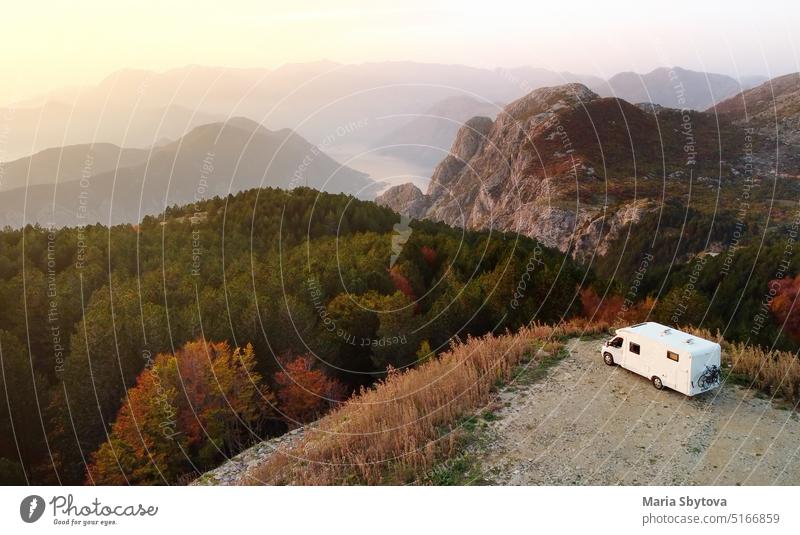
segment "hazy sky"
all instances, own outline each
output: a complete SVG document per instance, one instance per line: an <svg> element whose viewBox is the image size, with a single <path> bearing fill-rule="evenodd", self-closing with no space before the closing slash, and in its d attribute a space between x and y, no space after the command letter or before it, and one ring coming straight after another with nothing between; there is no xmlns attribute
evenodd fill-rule
<svg viewBox="0 0 800 535"><path fill-rule="evenodd" d="M0 101L22 99L59 86L93 84L123 66L161 70L188 64L222 65L236 67L275 67L285 63L328 59L341 62L397 60L456 63L487 67L528 65L607 76L622 70L647 71L661 65L678 65L693 69L727 73L775 75L800 70L797 37L793 36L800 24L800 4L797 0L703 1L622 2L579 0L537 2L405 0L401 1L361 0L312 1L188 0L159 1L97 0L36 2L30 1L5 2L2 12L0 68L4 74L0 90Z"/></svg>

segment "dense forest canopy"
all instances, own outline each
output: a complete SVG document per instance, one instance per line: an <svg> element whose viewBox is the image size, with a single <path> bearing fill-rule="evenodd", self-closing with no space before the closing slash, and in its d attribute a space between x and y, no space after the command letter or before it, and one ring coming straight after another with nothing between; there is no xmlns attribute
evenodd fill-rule
<svg viewBox="0 0 800 535"><path fill-rule="evenodd" d="M581 311L577 290L588 274L565 256L519 235L465 231L430 222L410 221L371 203L301 188L291 191L261 189L170 208L159 217L147 217L137 226L5 229L0 235L0 348L6 401L0 408L0 478L4 482L64 483L105 482L173 483L190 478L258 439L276 435L316 417L352 392L385 376L389 368L400 369L436 356L454 339L517 328L531 321L555 322ZM223 407L208 389L236 393L237 407ZM164 442L158 430L171 429L181 438ZM214 417L227 411L237 418ZM243 388L249 376L254 388ZM225 427L209 429L209 421Z"/></svg>

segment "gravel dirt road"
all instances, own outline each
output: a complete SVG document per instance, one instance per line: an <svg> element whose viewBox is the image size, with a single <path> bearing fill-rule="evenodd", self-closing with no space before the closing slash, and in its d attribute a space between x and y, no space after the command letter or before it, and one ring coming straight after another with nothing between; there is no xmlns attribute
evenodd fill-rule
<svg viewBox="0 0 800 535"><path fill-rule="evenodd" d="M567 346L569 355L548 371L545 377L528 386L508 389L501 394L499 418L490 424L488 445L478 454L485 480L498 484L529 484L738 485L800 485L800 422L796 411L779 406L747 389L727 384L720 389L691 398L669 390L658 391L646 379L621 368L605 366L598 352L600 341L571 340Z"/></svg>

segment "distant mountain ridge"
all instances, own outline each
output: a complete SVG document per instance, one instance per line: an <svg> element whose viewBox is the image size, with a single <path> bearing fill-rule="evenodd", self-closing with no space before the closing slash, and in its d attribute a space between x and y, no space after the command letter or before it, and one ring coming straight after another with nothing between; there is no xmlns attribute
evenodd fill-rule
<svg viewBox="0 0 800 535"><path fill-rule="evenodd" d="M537 88L575 82L585 84L603 96L607 84L599 77L530 67L487 69L464 66L407 62L366 63L349 65L323 61L288 65L273 70L215 67L192 65L160 72L132 69L115 72L94 86L56 90L0 111L0 125L8 134L1 160L15 159L48 148L66 145L107 142L124 147L148 148L162 138L176 139L196 126L237 116L247 117L273 129L290 128L316 145L333 136L336 143L358 144L376 149L382 140L411 123L409 116L423 114L450 98L464 97L484 102L510 102ZM619 75L620 85L615 81L607 87L616 88L619 96L634 103L648 100L643 95L628 95L626 87L642 87L637 75L626 85L621 81L631 77ZM661 90L651 87L655 103L673 107L671 83L668 89ZM713 104L694 97L695 88L686 79L687 93L690 97L689 108L704 109ZM730 78L722 75L707 75L710 80L727 80L725 87L713 89L715 96L729 96Z"/></svg>
<svg viewBox="0 0 800 535"><path fill-rule="evenodd" d="M474 98L462 95L448 98L437 103L432 107L380 140L380 150L384 153L426 164L436 164L445 157L458 131L466 121L475 116L495 117L502 108L501 104L483 102Z"/></svg>
<svg viewBox="0 0 800 535"><path fill-rule="evenodd" d="M662 67L645 74L630 72L618 73L606 81L592 87L600 96L617 97L633 103L641 103L648 102L671 108L682 109L704 110L765 80L761 77L749 77L739 81L727 75L694 71L677 67Z"/></svg>
<svg viewBox="0 0 800 535"><path fill-rule="evenodd" d="M146 151L143 159L130 158L130 165L111 168L100 167L82 179L50 184L42 184L0 192L0 224L15 227L29 223L60 226L73 226L97 223L112 224L137 222L144 216L163 212L167 206L187 203L257 187L278 187L289 189L298 186L307 186L327 192L343 192L373 198L379 186L364 174L337 163L317 148L290 130L271 131L248 119L234 118L223 123L212 123L196 127L184 136L165 145Z"/></svg>
<svg viewBox="0 0 800 535"><path fill-rule="evenodd" d="M148 148L165 138L176 139L196 126L224 120L223 116L173 104L162 107L142 108L136 106L136 102L120 102L112 105L90 95L79 100L67 102L49 101L39 107L0 109L0 130L6 133L0 156L0 161L9 161L19 159L47 149L65 146L108 143L126 148Z"/></svg>
<svg viewBox="0 0 800 535"><path fill-rule="evenodd" d="M105 141L128 147L148 147L161 137L178 138L195 126L236 116L248 117L273 129L290 128L316 145L333 135L338 141L373 146L376 141L409 121L401 115L422 113L437 103L450 97L474 95L492 102L506 102L520 96L528 88L551 84L563 79L561 74L546 70L525 68L503 71L452 65L399 62L368 63L347 65L323 61L288 65L273 70L214 67L191 65L162 72L128 69L113 73L94 86L58 90L0 112L0 127L7 126L10 142L5 148L8 160L54 146ZM587 83L598 79L584 76ZM165 111L171 115L162 121ZM337 136L345 128L347 135ZM564 74L571 79L579 75ZM356 122L359 128L348 128Z"/></svg>
<svg viewBox="0 0 800 535"><path fill-rule="evenodd" d="M31 156L4 163L0 192L20 187L66 182L79 179L85 175L91 175L112 170L118 167L126 167L142 163L147 157L148 151L144 149L124 149L109 143L93 143L46 149Z"/></svg>

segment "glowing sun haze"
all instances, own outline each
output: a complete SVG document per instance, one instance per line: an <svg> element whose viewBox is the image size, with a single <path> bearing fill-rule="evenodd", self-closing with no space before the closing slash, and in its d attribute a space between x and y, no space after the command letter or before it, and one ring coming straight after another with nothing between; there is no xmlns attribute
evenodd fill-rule
<svg viewBox="0 0 800 535"><path fill-rule="evenodd" d="M630 2L564 1L547 2L406 0L402 2L354 0L325 1L181 0L166 2L86 0L81 1L17 2L4 4L1 64L4 75L0 98L4 102L22 99L65 85L93 84L121 67L161 70L192 64L271 68L287 63L326 59L346 63L393 60L456 63L485 67L507 67L525 65L604 76L627 70L645 72L664 64L735 75L755 74L773 76L799 70L794 32L800 20L797 0L774 0L757 2L709 1Z"/></svg>

